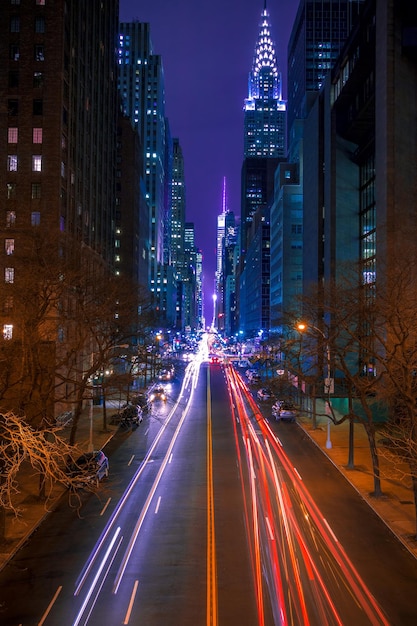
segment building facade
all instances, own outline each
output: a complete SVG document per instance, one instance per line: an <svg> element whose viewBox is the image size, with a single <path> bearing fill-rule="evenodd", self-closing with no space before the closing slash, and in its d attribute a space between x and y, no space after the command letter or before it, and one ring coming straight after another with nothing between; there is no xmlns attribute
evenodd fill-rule
<svg viewBox="0 0 417 626"><path fill-rule="evenodd" d="M22 0L2 2L0 28L0 136L1 231L3 241L0 272L1 309L3 337L14 351L29 361L37 349L40 357L36 374L42 382L49 381L48 402L53 404L57 392L54 380L58 349L62 355L79 326L76 313L80 303L80 282L98 284L101 277L108 277L114 270L117 126L118 118L116 49L118 24L118 1L80 3L75 0L57 0L53 2ZM12 405L21 407L30 418L30 410L50 419L55 407L42 407L41 396L37 408L24 395ZM74 355L79 373L86 369L86 345ZM47 315L41 324L35 314L41 313L40 300L46 305ZM66 399L76 386L68 384L60 393ZM67 268L56 281L58 266ZM49 369L45 379L45 372L40 361L46 361ZM72 380L78 383L80 376L76 373ZM40 285L49 287L41 292ZM27 379L20 382L23 389Z"/></svg>
<svg viewBox="0 0 417 626"><path fill-rule="evenodd" d="M166 305L166 295L163 281L166 273L163 269L166 253L165 227L170 221L170 209L167 204L170 200L170 168L172 151L165 112L165 93L163 63L160 55L154 55L149 23L132 22L119 24L119 90L124 114L128 116L137 129L143 146L144 162L144 178L146 198L149 205L150 229L150 244L149 287L154 296L156 306L162 312Z"/></svg>

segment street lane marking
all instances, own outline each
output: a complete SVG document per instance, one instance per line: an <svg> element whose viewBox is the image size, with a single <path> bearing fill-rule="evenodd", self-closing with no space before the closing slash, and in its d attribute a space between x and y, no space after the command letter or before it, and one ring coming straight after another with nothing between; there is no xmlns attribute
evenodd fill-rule
<svg viewBox="0 0 417 626"><path fill-rule="evenodd" d="M128 624L130 619L131 613L136 595L138 586L138 580L135 580L130 600L128 607L123 624L124 626Z"/></svg>
<svg viewBox="0 0 417 626"><path fill-rule="evenodd" d="M97 570L93 580L82 604L78 614L72 626L77 626L80 622L85 611L89 601L98 582L100 576L110 555L112 551L117 538L121 531L121 527L117 527L112 539ZM122 538L121 537L116 549L115 555L120 545ZM78 595L75 592L74 595Z"/></svg>
<svg viewBox="0 0 417 626"><path fill-rule="evenodd" d="M215 533L214 510L213 473L212 436L211 403L210 376L210 368L207 368L207 589L206 612L206 620L207 626L216 626L218 622L217 591L217 571L216 556Z"/></svg>
<svg viewBox="0 0 417 626"><path fill-rule="evenodd" d="M128 466L130 466L133 461L133 460L135 457L135 455L133 454L130 459L128 463Z"/></svg>
<svg viewBox="0 0 417 626"><path fill-rule="evenodd" d="M161 501L161 496L159 496L157 502L155 509L155 514L157 514L158 513Z"/></svg>
<svg viewBox="0 0 417 626"><path fill-rule="evenodd" d="M111 500L111 498L108 498L108 499L105 505L100 513L100 516L102 516L105 512Z"/></svg>
<svg viewBox="0 0 417 626"><path fill-rule="evenodd" d="M44 623L52 608L58 597L58 596L62 589L62 586L59 586L46 610L38 624L38 626L42 626Z"/></svg>

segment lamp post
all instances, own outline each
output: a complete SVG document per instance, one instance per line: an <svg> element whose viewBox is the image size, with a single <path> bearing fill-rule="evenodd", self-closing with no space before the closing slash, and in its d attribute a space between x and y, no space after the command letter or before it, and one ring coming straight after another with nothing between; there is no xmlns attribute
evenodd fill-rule
<svg viewBox="0 0 417 626"><path fill-rule="evenodd" d="M327 431L326 448L331 450L332 446L330 428L331 421L330 418L331 411L330 406L329 394L332 393L333 381L331 377L331 363L330 348L328 339L323 331L319 328L315 326L310 324L310 327L321 335L325 341L326 349L326 372L327 376L324 380L324 387L326 395L326 412L328 416L327 425ZM298 323L297 328L301 333L308 329L307 325L303 323Z"/></svg>
<svg viewBox="0 0 417 626"><path fill-rule="evenodd" d="M89 437L88 452L94 452L93 435L94 411L93 412L94 402L94 387L92 381L91 388L91 396L89 410ZM120 344L112 346L107 350L111 350L119 348L128 348L130 344ZM104 423L103 427L104 431L106 429L105 420L106 411L105 404L105 398L103 395L103 419ZM94 361L94 353L92 350L90 357L90 367L93 371ZM93 376L91 373L91 379L93 382Z"/></svg>

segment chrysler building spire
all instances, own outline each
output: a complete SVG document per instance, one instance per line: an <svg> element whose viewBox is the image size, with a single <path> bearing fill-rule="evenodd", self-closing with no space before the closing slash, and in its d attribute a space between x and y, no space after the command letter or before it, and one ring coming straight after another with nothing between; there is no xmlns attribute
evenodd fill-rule
<svg viewBox="0 0 417 626"><path fill-rule="evenodd" d="M264 6L259 27L259 32L255 47L252 68L249 74L248 89L248 96L245 100L245 157L285 157L285 126L286 104L282 99L281 73L278 68L275 46L271 33L271 26L269 13L264 0Z"/></svg>
<svg viewBox="0 0 417 626"><path fill-rule="evenodd" d="M266 7L266 0L265 0L263 12L262 12L258 38L255 47L252 70L249 77L249 97L259 97L262 87L261 83L263 75L269 74L271 79L272 97L281 99L282 95L281 90L281 75L278 69L275 46L274 42L271 35L271 28L269 12Z"/></svg>

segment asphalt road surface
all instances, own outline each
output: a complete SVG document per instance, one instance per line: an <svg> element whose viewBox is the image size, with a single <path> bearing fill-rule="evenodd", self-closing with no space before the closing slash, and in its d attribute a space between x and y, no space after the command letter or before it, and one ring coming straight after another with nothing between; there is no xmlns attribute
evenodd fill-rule
<svg viewBox="0 0 417 626"><path fill-rule="evenodd" d="M111 473L94 494L83 494L82 508L70 508L66 496L0 574L0 625L5 626L92 626L144 625L149 626L269 626L273 624L413 625L417 623L417 562L296 424L271 423L261 413L240 377L222 364L191 363L182 382L169 388L167 402L157 402L137 430L119 431L108 446Z"/></svg>

